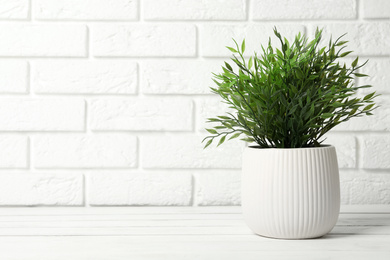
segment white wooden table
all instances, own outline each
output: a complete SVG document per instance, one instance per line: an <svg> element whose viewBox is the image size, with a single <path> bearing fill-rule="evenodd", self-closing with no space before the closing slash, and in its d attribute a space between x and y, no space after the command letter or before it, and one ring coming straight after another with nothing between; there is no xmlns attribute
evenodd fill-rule
<svg viewBox="0 0 390 260"><path fill-rule="evenodd" d="M235 259L242 260L303 259L382 260L390 260L390 208L380 209L373 207L363 210L355 207L343 208L337 225L330 234L322 238L309 240L280 240L264 238L253 234L243 222L239 207L200 207L196 208L172 207L143 207L121 208L106 207L105 208L0 208L0 260L46 259L65 260L89 259L93 260L140 259L201 259L224 260Z"/></svg>

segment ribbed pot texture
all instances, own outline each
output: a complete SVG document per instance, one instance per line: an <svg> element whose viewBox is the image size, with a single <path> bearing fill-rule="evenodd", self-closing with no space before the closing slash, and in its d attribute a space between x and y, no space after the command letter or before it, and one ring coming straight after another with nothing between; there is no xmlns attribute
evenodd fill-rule
<svg viewBox="0 0 390 260"><path fill-rule="evenodd" d="M245 221L252 231L261 236L284 239L300 239L320 237L331 231L337 221L340 208L340 190L339 175L336 151L333 146L323 146L316 148L307 148L287 149L267 148L263 149L251 147L246 148L243 155L242 180L242 208Z"/></svg>

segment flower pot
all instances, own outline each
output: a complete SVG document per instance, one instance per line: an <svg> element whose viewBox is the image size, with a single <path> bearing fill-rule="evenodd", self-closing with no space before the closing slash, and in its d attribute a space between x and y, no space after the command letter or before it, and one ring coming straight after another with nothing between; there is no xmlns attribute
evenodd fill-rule
<svg viewBox="0 0 390 260"><path fill-rule="evenodd" d="M286 149L246 147L243 156L242 181L242 208L245 221L252 231L261 236L283 239L300 239L320 237L331 231L337 221L340 208L340 190L338 166L336 152L334 146L323 146L316 148L308 148Z"/></svg>

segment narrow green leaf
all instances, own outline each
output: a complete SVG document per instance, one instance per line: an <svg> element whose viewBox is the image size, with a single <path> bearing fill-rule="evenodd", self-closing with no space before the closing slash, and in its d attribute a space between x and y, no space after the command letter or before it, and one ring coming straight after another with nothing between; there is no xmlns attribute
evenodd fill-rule
<svg viewBox="0 0 390 260"><path fill-rule="evenodd" d="M251 56L248 62L248 69L250 70L252 67L253 60Z"/></svg>
<svg viewBox="0 0 390 260"><path fill-rule="evenodd" d="M226 48L230 50L231 52L235 53L239 52L238 51L231 47L226 46Z"/></svg>
<svg viewBox="0 0 390 260"><path fill-rule="evenodd" d="M232 119L230 117L226 116L216 116L219 118L225 120L227 120Z"/></svg>
<svg viewBox="0 0 390 260"><path fill-rule="evenodd" d="M375 92L374 92L372 93L371 93L367 95L362 99L364 100L369 100L371 98L375 95Z"/></svg>
<svg viewBox="0 0 390 260"><path fill-rule="evenodd" d="M367 105L362 111L366 111L371 109L371 107L372 109L375 104L369 104L371 105Z"/></svg>
<svg viewBox="0 0 390 260"><path fill-rule="evenodd" d="M323 119L329 118L334 116L334 114L330 113L323 113L321 116L321 118L325 118Z"/></svg>
<svg viewBox="0 0 390 260"><path fill-rule="evenodd" d="M221 145L225 140L226 139L226 135L224 136L222 136L217 146L217 147Z"/></svg>
<svg viewBox="0 0 390 260"><path fill-rule="evenodd" d="M226 61L225 64L226 68L233 72L233 70L231 66L230 67L230 63L229 65Z"/></svg>
<svg viewBox="0 0 390 260"><path fill-rule="evenodd" d="M358 73L354 73L355 76L360 77L366 77L369 75Z"/></svg>
<svg viewBox="0 0 390 260"><path fill-rule="evenodd" d="M304 75L301 69L299 68L297 68L295 72L296 72L296 75L298 79L302 79L304 76Z"/></svg>
<svg viewBox="0 0 390 260"><path fill-rule="evenodd" d="M243 138L239 140L245 141L251 143L256 141L252 138L248 138L250 137L246 138Z"/></svg>
<svg viewBox="0 0 390 260"><path fill-rule="evenodd" d="M234 139L240 136L242 134L240 133L235 133L235 134L231 136L228 140Z"/></svg>
<svg viewBox="0 0 390 260"><path fill-rule="evenodd" d="M241 49L242 53L246 52L245 51L245 38L242 42Z"/></svg>
<svg viewBox="0 0 390 260"><path fill-rule="evenodd" d="M357 111L357 108L355 108L351 110L348 115L350 116L354 115Z"/></svg>
<svg viewBox="0 0 390 260"><path fill-rule="evenodd" d="M340 102L336 101L337 102L334 102L330 105L333 107L337 107L335 108L340 107L344 106L344 104Z"/></svg>
<svg viewBox="0 0 390 260"><path fill-rule="evenodd" d="M349 52L345 52L340 55L340 57L344 57L348 55L354 51L347 51Z"/></svg>
<svg viewBox="0 0 390 260"><path fill-rule="evenodd" d="M211 134L218 134L218 132L214 129L204 129Z"/></svg>
<svg viewBox="0 0 390 260"><path fill-rule="evenodd" d="M349 42L347 41L341 41L337 43L336 46L341 46Z"/></svg>
<svg viewBox="0 0 390 260"><path fill-rule="evenodd" d="M207 148L210 144L211 146L211 144L213 140L214 139L210 139L206 144L203 149Z"/></svg>
<svg viewBox="0 0 390 260"><path fill-rule="evenodd" d="M358 58L360 57L358 57L352 62L351 66L354 67L356 67L358 62Z"/></svg>

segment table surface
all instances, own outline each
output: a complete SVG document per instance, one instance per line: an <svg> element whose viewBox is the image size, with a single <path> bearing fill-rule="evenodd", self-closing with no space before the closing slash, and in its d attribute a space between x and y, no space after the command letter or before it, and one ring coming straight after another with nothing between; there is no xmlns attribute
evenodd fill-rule
<svg viewBox="0 0 390 260"><path fill-rule="evenodd" d="M321 238L308 240L281 240L265 238L252 233L244 223L239 207L107 207L103 208L0 208L0 260L46 259L65 260L91 259L95 260L138 259L207 259L218 260L287 259L292 260L317 259L390 260L390 209L380 210L373 208L364 211L358 208L344 209L340 215L337 225L329 234Z"/></svg>

